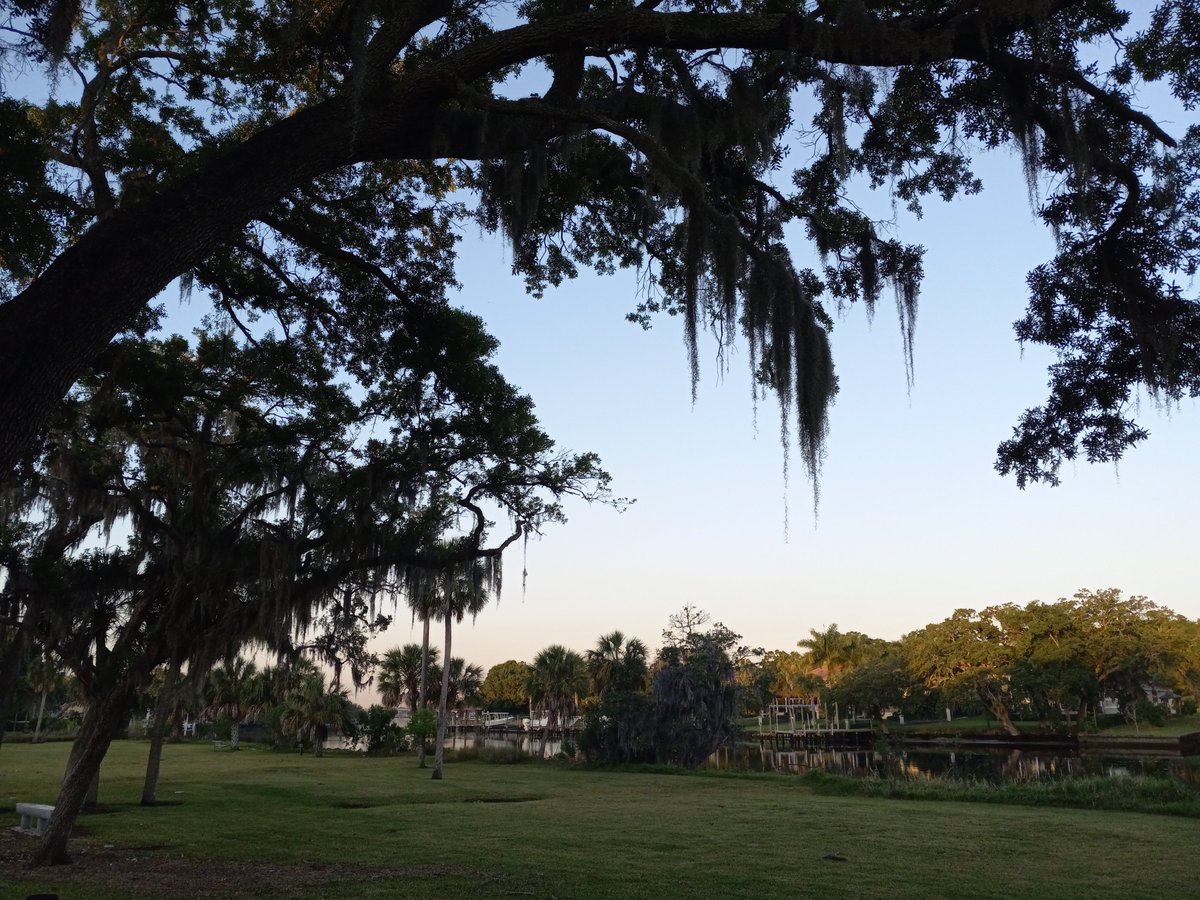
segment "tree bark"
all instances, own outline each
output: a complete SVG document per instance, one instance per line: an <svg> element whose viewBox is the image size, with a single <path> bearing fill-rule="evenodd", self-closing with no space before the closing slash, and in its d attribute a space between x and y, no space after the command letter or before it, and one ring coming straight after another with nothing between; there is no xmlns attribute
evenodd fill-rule
<svg viewBox="0 0 1200 900"><path fill-rule="evenodd" d="M992 714L1000 723L1008 736L1020 736L1020 731L1013 723L1007 706L999 695L989 689L980 689L979 694L986 707L990 710Z"/></svg>
<svg viewBox="0 0 1200 900"><path fill-rule="evenodd" d="M230 727L230 747L232 751L236 751L239 749L240 737L240 722L236 721L232 721Z"/></svg>
<svg viewBox="0 0 1200 900"><path fill-rule="evenodd" d="M55 808L31 861L32 866L56 865L70 862L68 843L71 830L91 788L98 780L101 763L131 706L134 696L133 688L121 687L111 693L102 701L89 706L75 743Z"/></svg>
<svg viewBox="0 0 1200 900"><path fill-rule="evenodd" d="M426 709L427 699L427 686L429 663L430 620L428 615L424 615L423 623L422 659L418 699L418 709ZM426 767L426 755L425 738L421 737L418 749L418 765L422 768Z"/></svg>
<svg viewBox="0 0 1200 900"><path fill-rule="evenodd" d="M318 758L322 758L325 745L327 738L327 728L323 725L318 725L313 729L314 751L314 757Z"/></svg>
<svg viewBox="0 0 1200 900"><path fill-rule="evenodd" d="M156 789L160 771L162 750L169 724L170 715L175 699L175 691L181 664L173 661L167 671L156 705L150 739L150 744L141 802L144 807L156 804Z"/></svg>
<svg viewBox="0 0 1200 900"><path fill-rule="evenodd" d="M40 734L48 692L43 690L41 693L35 726L31 740L32 743L40 743Z"/></svg>
<svg viewBox="0 0 1200 900"><path fill-rule="evenodd" d="M92 778L86 790L83 803L83 809L90 809L98 806L98 798L100 777L98 768ZM77 762L84 749L81 739L83 732L83 724L72 745L64 777Z"/></svg>
<svg viewBox="0 0 1200 900"><path fill-rule="evenodd" d="M450 676L452 616L448 608L445 612L445 642L442 671L442 682L439 703L434 762L432 777L435 780L441 780L443 775L445 730L447 725L448 699Z"/></svg>

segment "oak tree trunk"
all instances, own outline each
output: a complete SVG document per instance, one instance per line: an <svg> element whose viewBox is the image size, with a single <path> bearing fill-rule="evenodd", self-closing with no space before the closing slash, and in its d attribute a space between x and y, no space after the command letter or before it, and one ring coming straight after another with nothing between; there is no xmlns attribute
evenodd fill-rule
<svg viewBox="0 0 1200 900"><path fill-rule="evenodd" d="M981 688L978 693L985 705L999 722L1008 736L1017 736L1021 733L1013 723L1008 709L1002 697L997 692L990 689Z"/></svg>
<svg viewBox="0 0 1200 900"><path fill-rule="evenodd" d="M68 843L70 833L92 787L98 783L100 767L110 745L120 728L132 705L134 693L132 689L125 687L115 690L102 701L91 704L84 718L69 761L65 777L52 814L40 842L31 859L32 866L56 865L70 862Z"/></svg>

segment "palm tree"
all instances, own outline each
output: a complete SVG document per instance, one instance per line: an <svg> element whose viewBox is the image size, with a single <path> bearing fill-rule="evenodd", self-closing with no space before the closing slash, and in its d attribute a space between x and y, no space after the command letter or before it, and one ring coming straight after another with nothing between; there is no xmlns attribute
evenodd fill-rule
<svg viewBox="0 0 1200 900"><path fill-rule="evenodd" d="M644 688L647 671L647 649L643 642L636 638L626 641L622 632L618 630L599 638L595 649L587 651L586 658L588 673L591 679L593 695L601 698L610 691L635 691Z"/></svg>
<svg viewBox="0 0 1200 900"><path fill-rule="evenodd" d="M483 673L481 666L474 664L467 664L463 658L455 658L451 660L449 679L448 706L460 711L465 705L478 700L482 691Z"/></svg>
<svg viewBox="0 0 1200 900"><path fill-rule="evenodd" d="M422 655L416 707L422 709L426 708L428 693L429 669L433 659L430 648L430 622L438 611L439 598L431 582L422 581L415 588L408 591L408 604L415 618L419 618L422 623ZM425 767L425 745L422 740L418 748L418 767Z"/></svg>
<svg viewBox="0 0 1200 900"><path fill-rule="evenodd" d="M232 750L239 750L240 724L252 716L259 714L266 705L267 699L264 695L262 680L254 663L245 661L239 657L214 668L209 675L208 705L205 714L213 718L226 717L230 718L230 744Z"/></svg>
<svg viewBox="0 0 1200 900"><path fill-rule="evenodd" d="M530 694L532 701L538 703L546 716L539 751L539 756L544 756L551 728L564 724L566 715L577 703L577 698L587 687L586 663L581 655L560 645L551 645L540 652L535 658L530 671Z"/></svg>
<svg viewBox="0 0 1200 900"><path fill-rule="evenodd" d="M887 649L887 642L856 631L852 631L843 635L841 658L841 676L872 660L879 658Z"/></svg>
<svg viewBox="0 0 1200 900"><path fill-rule="evenodd" d="M797 642L797 646L806 651L813 668L823 668L826 674L825 680L829 683L834 682L848 660L846 656L848 649L846 638L839 630L837 624L833 622L822 631L810 629L810 637Z"/></svg>
<svg viewBox="0 0 1200 900"><path fill-rule="evenodd" d="M280 724L285 733L295 735L301 740L312 738L315 757L322 757L325 743L331 726L339 730L351 719L353 707L349 700L347 690L334 687L327 689L322 675L316 674L308 678L286 698L280 720Z"/></svg>
<svg viewBox="0 0 1200 900"><path fill-rule="evenodd" d="M290 694L301 689L309 679L322 674L322 669L311 659L303 655L285 661L277 666L265 666L260 673L261 692L264 702L269 706L277 706L283 703Z"/></svg>
<svg viewBox="0 0 1200 900"><path fill-rule="evenodd" d="M463 572L456 573L444 581L441 591L441 602L437 615L443 621L445 629L445 640L443 657L447 662L443 667L438 715L438 725L435 749L435 758L432 778L436 780L443 778L444 746L450 688L450 680L454 661L451 652L452 627L454 622L462 622L466 615L477 616L486 604L488 597L485 585L486 575L483 567L476 562Z"/></svg>
<svg viewBox="0 0 1200 900"><path fill-rule="evenodd" d="M58 689L62 681L62 670L47 650L32 658L26 667L25 681L34 692L40 694L38 710L32 738L32 743L39 743L41 739L41 729L48 695Z"/></svg>
<svg viewBox="0 0 1200 900"><path fill-rule="evenodd" d="M382 705L398 710L402 703L407 703L411 713L418 708L424 651L421 645L413 643L387 650L381 661L376 683L380 692ZM429 663L431 667L437 666L439 655L436 648L429 648Z"/></svg>

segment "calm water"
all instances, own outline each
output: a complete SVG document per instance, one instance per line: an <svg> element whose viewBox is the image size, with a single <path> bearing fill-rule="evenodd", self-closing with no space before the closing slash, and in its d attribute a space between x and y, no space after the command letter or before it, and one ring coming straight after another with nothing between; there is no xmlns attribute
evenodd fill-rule
<svg viewBox="0 0 1200 900"><path fill-rule="evenodd" d="M485 736L468 733L461 736L447 736L445 743L446 748L518 748L527 753L536 754L540 746L540 731L530 734L496 735ZM562 741L552 737L546 744L546 756L551 757L560 751Z"/></svg>
<svg viewBox="0 0 1200 900"><path fill-rule="evenodd" d="M1096 776L1119 778L1137 775L1172 776L1200 787L1200 757L1119 757L1063 754L1046 751L993 748L973 748L967 751L938 748L833 751L829 750L773 751L769 744L743 743L717 751L704 766L710 768L801 774L812 769L859 777L894 777L920 779L947 777L992 781L1011 781ZM540 734L478 735L471 731L446 736L446 749L474 747L518 748L535 755L540 745ZM554 756L561 748L561 741L552 739L547 743L547 756ZM340 742L330 741L330 748L341 746Z"/></svg>
<svg viewBox="0 0 1200 900"><path fill-rule="evenodd" d="M445 749L455 749L483 747L503 749L516 747L530 754L536 754L540 745L540 732L533 734L481 736L472 731L464 730L460 734L451 730L444 742ZM337 750L364 749L360 747L351 747L341 735L331 737L326 744L326 749ZM547 742L546 755L552 756L558 753L561 748L561 740L552 738Z"/></svg>
<svg viewBox="0 0 1200 900"><path fill-rule="evenodd" d="M800 774L811 769L859 777L896 777L918 779L949 777L991 781L1049 779L1086 776L1125 777L1133 775L1167 775L1200 786L1200 757L1135 757L1083 756L1040 751L993 748L974 748L969 751L922 748L918 750L789 751L778 752L765 745L746 743L721 750L709 760L708 767Z"/></svg>

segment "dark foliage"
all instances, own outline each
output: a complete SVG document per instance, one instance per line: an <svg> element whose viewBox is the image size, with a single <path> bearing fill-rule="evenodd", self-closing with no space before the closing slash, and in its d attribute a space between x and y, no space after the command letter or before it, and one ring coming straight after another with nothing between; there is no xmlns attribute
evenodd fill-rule
<svg viewBox="0 0 1200 900"><path fill-rule="evenodd" d="M719 624L707 632L690 632L679 645L662 648L649 692L610 691L588 712L579 747L588 759L613 763L652 762L695 768L735 735L738 694L730 652L739 638Z"/></svg>
<svg viewBox="0 0 1200 900"><path fill-rule="evenodd" d="M1113 460L1147 435L1134 416L1139 393L1168 404L1200 393L1200 323L1193 283L1200 245L1197 131L1170 134L1142 110L1141 84L1162 79L1189 109L1197 103L1197 0L1160 0L1138 34L1115 0L890 0L870 3L570 4L541 0L495 8L466 3L302 4L240 0L151 0L136 7L65 0L8 0L1 54L5 70L43 66L59 88L54 100L19 95L12 79L0 100L0 290L13 300L0 306L0 468L17 466L60 399L102 349L173 279L207 292L244 328L263 312L280 318L285 332L317 335L334 368L372 371L395 336L421 330L420 309L453 285L456 232L469 218L511 240L514 272L537 294L582 270L636 269L643 288L631 317L646 324L658 313L679 315L695 379L699 332L708 327L724 349L741 336L759 390L779 401L785 437L815 476L837 382L827 336L836 312L893 294L910 358L925 249L890 235L855 196L867 186L919 215L925 203L982 190L972 159L992 148L1019 152L1042 218L1059 241L1055 257L1029 275L1030 302L1016 335L1056 351L1047 402L1025 413L996 464L1020 483L1055 480L1064 460ZM534 61L547 67L536 96L515 97L510 77ZM815 254L795 253L789 244L802 234Z"/></svg>

